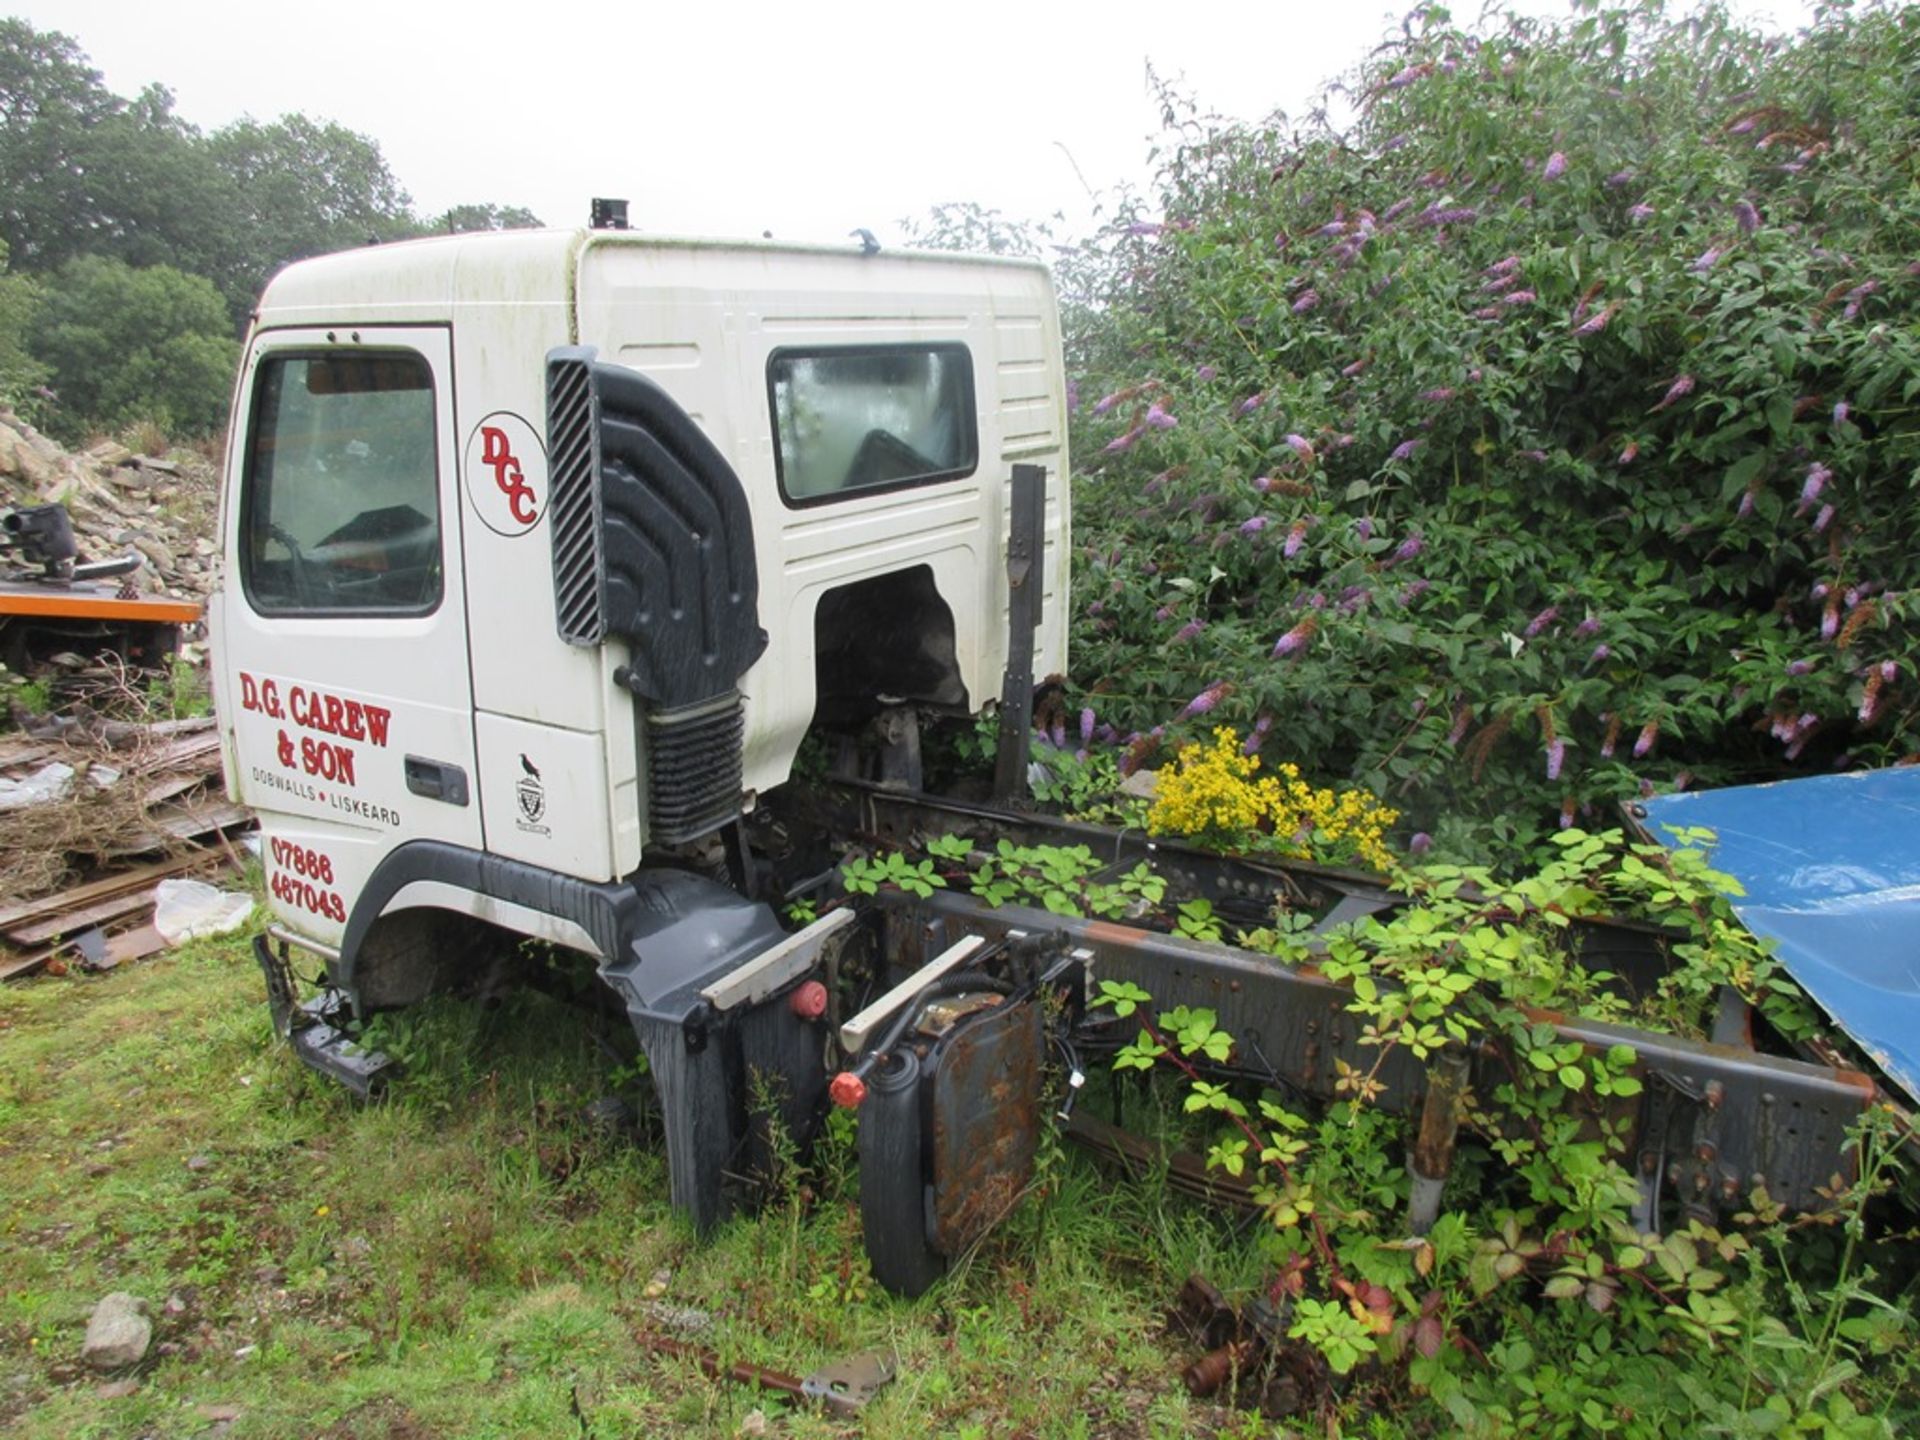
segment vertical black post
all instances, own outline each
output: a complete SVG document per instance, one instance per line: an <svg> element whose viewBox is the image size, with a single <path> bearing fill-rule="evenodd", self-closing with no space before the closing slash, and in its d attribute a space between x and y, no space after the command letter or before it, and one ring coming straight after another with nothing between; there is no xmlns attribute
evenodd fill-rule
<svg viewBox="0 0 1920 1440"><path fill-rule="evenodd" d="M1021 463L1013 466L1007 562L1009 635L1000 711L1000 723L993 798L1005 806L1024 799L1032 722L1034 638L1042 610L1045 503L1045 467Z"/></svg>

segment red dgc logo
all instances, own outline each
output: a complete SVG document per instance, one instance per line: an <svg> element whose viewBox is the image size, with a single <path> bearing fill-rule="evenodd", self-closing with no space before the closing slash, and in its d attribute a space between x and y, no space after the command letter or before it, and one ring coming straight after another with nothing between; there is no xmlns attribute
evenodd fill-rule
<svg viewBox="0 0 1920 1440"><path fill-rule="evenodd" d="M481 522L496 534L510 538L529 533L542 517L547 479L546 457L539 435L523 417L502 411L487 415L470 432L465 455L465 486L470 504Z"/></svg>
<svg viewBox="0 0 1920 1440"><path fill-rule="evenodd" d="M520 463L510 447L509 438L504 430L495 426L481 426L481 434L483 442L482 463L493 468L497 487L507 496L508 509L515 521L530 527L538 517L533 488L526 483Z"/></svg>

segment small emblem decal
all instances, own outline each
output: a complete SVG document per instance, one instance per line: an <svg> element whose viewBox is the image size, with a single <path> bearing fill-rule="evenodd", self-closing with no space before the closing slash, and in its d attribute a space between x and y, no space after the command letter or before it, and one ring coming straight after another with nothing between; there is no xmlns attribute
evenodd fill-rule
<svg viewBox="0 0 1920 1440"><path fill-rule="evenodd" d="M540 772L523 752L519 758L523 774L516 784L515 789L518 811L515 824L520 830L545 835L550 833L550 828L541 823L546 813L546 797Z"/></svg>
<svg viewBox="0 0 1920 1440"><path fill-rule="evenodd" d="M519 415L502 411L488 415L471 431L465 454L464 475L469 500L481 521L495 533L508 537L523 535L533 529L543 514L547 497L547 468L544 447L532 426Z"/></svg>

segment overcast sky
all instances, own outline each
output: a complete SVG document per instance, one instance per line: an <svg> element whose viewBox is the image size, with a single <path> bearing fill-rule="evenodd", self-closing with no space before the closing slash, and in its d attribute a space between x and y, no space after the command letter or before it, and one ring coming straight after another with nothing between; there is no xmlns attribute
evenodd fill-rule
<svg viewBox="0 0 1920 1440"><path fill-rule="evenodd" d="M1087 191L1147 178L1150 137L1159 125L1146 68L1180 79L1211 110L1242 118L1304 111L1323 83L1352 69L1398 19L1374 0L1064 4L1038 0L897 0L887 5L629 0L621 5L488 0L337 0L322 5L196 0L15 0L11 13L76 38L116 92L129 97L154 80L173 89L183 117L209 131L246 113L265 120L296 110L373 136L423 214L479 200L527 206L549 223L584 223L591 195L628 197L635 226L665 232L840 240L856 225L889 237L897 220L942 201L973 200L1020 219L1067 211L1073 226L1087 214ZM1737 13L1773 26L1805 23L1808 0L1734 0ZM1567 0L1516 0L1518 10L1565 17Z"/></svg>

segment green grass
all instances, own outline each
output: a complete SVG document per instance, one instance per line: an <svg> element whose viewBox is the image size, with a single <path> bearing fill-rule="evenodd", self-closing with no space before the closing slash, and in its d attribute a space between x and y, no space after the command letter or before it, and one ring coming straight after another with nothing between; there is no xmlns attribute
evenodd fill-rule
<svg viewBox="0 0 1920 1440"><path fill-rule="evenodd" d="M0 1428L17 1437L191 1436L215 1429L220 1405L241 1408L227 1435L364 1437L732 1434L761 1405L783 1435L1119 1437L1209 1434L1243 1419L1186 1401L1177 1371L1193 1355L1162 1333L1162 1313L1187 1266L1250 1281L1251 1257L1209 1216L1101 1175L1079 1156L1048 1153L1048 1201L1028 1204L950 1279L916 1302L893 1301L868 1282L845 1168L830 1154L799 1201L733 1222L705 1244L669 1212L659 1148L602 1137L580 1114L618 1078L577 1012L533 995L497 1007L438 1002L396 1030L410 1066L391 1101L365 1108L302 1069L270 1037L259 977L242 940L202 943L107 976L46 978L0 990ZM871 1346L896 1350L901 1376L856 1425L794 1410L642 1347L648 1285L670 1270L664 1301L710 1311L721 1352L797 1373ZM155 1312L156 1349L132 1396L107 1397L77 1358L92 1303L115 1288L146 1298Z"/></svg>

